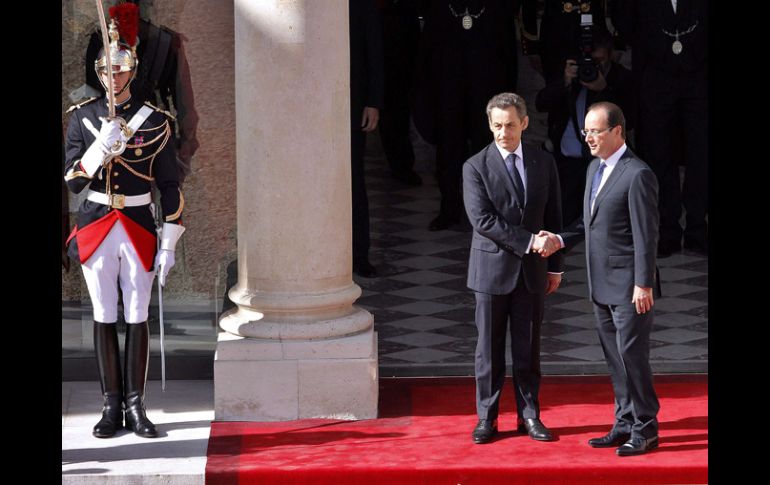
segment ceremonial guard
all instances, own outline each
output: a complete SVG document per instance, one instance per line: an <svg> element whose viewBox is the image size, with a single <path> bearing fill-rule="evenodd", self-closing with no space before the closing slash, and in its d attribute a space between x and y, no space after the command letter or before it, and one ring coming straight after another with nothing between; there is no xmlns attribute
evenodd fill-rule
<svg viewBox="0 0 770 485"><path fill-rule="evenodd" d="M139 7L128 2L110 9L111 22L108 42L104 17L99 6L106 53L102 50L95 63L95 70L106 91L106 97L89 100L71 108L65 147L65 180L72 193L87 192L77 214L77 223L68 239L68 255L81 264L94 311L94 346L104 401L102 418L93 429L93 436L103 438L112 436L122 427L125 413L125 427L142 437L157 437L157 431L146 415L143 401L149 358L148 309L156 270L162 286L175 261L174 252L176 244L185 229L180 223L184 200L180 188L169 122L171 115L133 97L129 87L136 74L138 62L135 49ZM122 293L126 327L124 372L121 376L117 329L118 286ZM153 203L151 187L154 182L160 195L159 208ZM162 222L161 231L156 231L156 210Z"/></svg>

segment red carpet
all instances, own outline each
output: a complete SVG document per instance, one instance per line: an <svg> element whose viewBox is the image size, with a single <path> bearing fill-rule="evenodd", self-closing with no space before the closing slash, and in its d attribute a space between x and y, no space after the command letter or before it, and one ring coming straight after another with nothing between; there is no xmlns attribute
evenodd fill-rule
<svg viewBox="0 0 770 485"><path fill-rule="evenodd" d="M586 444L589 438L602 435L608 431L613 418L612 390L608 376L545 377L541 387L541 418L558 438L557 442L537 442L515 432L515 408L512 387L508 378L503 396L498 438L485 445L473 445L470 435L476 423L474 382L472 378L381 378L380 383L380 419L355 422L315 419L276 423L212 422L205 482L213 485L275 484L484 484L684 484L708 482L708 399L707 376L681 376L656 376L655 383L660 402L660 448L645 455L618 458L613 449L593 449Z"/></svg>

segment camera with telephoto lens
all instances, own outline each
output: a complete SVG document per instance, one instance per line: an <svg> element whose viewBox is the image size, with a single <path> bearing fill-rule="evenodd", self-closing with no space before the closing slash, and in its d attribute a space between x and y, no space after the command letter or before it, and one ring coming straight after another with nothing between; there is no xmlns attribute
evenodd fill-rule
<svg viewBox="0 0 770 485"><path fill-rule="evenodd" d="M591 14L581 14L580 33L579 31L578 46L580 54L577 60L578 72L577 70L578 80L585 82L591 82L597 79L599 71L597 66L592 56L593 50L593 23Z"/></svg>

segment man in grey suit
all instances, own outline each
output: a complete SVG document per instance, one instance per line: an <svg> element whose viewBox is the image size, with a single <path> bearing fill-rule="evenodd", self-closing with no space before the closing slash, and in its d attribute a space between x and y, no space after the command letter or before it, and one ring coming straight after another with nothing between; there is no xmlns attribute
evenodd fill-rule
<svg viewBox="0 0 770 485"><path fill-rule="evenodd" d="M653 320L654 292L659 296L659 284L656 268L656 257L658 237L657 180L652 170L627 147L625 141L625 119L619 107L609 101L592 104L587 113L583 132L594 159L588 167L583 209L583 223L559 236L545 232L538 233L569 248L585 236L589 290L597 321L598 332L610 373L615 396L615 423L607 435L589 440L589 446L600 448L620 446L615 451L619 456L640 455L658 446L658 401L653 385L653 378L649 360L649 338Z"/></svg>
<svg viewBox="0 0 770 485"><path fill-rule="evenodd" d="M475 291L478 338L475 361L477 415L479 420L472 434L474 443L487 443L498 431L497 422L500 395L505 378L505 348L507 327L510 322L514 390L517 404L517 430L536 440L549 441L554 438L540 420L538 395L540 379L539 341L545 294L554 292L560 284L563 260L559 247L546 237L536 236L540 230L559 231L562 226L558 175L553 156L535 147L521 144L521 135L528 125L525 101L514 93L502 93L493 97L487 105L487 117L495 141L466 161L463 167L463 194L465 207L473 232L469 262L467 286ZM556 253L547 260L537 255L540 251Z"/></svg>

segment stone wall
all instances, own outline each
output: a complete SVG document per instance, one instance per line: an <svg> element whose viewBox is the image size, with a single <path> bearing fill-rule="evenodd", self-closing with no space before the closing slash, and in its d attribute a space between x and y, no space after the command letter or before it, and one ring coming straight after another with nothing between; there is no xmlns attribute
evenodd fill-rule
<svg viewBox="0 0 770 485"><path fill-rule="evenodd" d="M236 211L233 10L233 2L224 0L143 0L141 4L141 16L159 26L163 26L182 34L184 49L189 65L196 110L198 114L197 139L200 144L192 160L191 173L186 179L183 188L185 199L183 223L187 230L177 246L176 266L171 272L165 296L178 300L196 300L216 297L220 302L225 289L226 267L236 256ZM63 114L73 102L68 95L85 83L84 58L89 36L98 28L97 12L94 0L62 0L62 119L64 128L68 117ZM87 293L78 263L73 263L69 273L62 272L62 300L87 299ZM70 195L70 211L76 211L78 204L78 197ZM117 1L105 0L105 12ZM76 222L73 213L70 222Z"/></svg>

